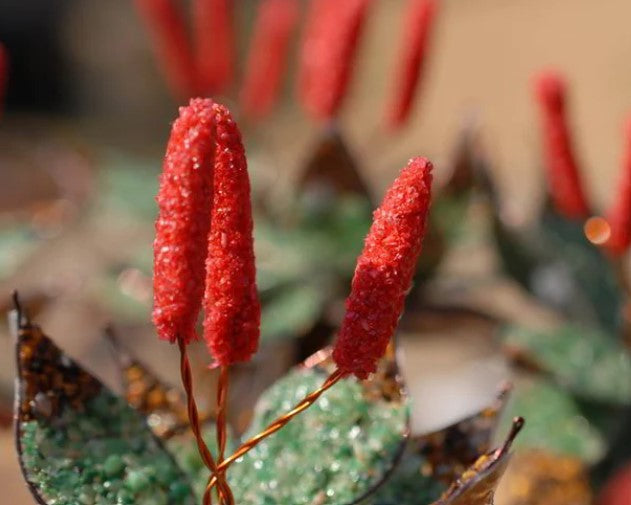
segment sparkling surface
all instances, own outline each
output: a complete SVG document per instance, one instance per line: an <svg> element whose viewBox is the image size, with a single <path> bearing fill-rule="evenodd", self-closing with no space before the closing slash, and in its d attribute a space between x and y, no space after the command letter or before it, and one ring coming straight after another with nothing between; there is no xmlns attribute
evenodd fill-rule
<svg viewBox="0 0 631 505"><path fill-rule="evenodd" d="M252 233L253 224L250 197L250 186L244 149L239 130L228 110L223 106L215 104L213 110L216 129L216 149L214 171L214 188L211 227L208 239L208 253L206 263L206 288L204 300L205 317L204 322L204 337L217 363L224 365L249 360L258 347L260 319L260 305L257 292Z"/></svg>
<svg viewBox="0 0 631 505"><path fill-rule="evenodd" d="M179 336L189 341L195 338L195 325L201 308L211 206L214 150L213 124L214 116L212 99L193 99L189 106L180 108L180 116L174 123L168 145L157 199L159 208L154 245L154 299L153 320L160 338L173 342Z"/></svg>
<svg viewBox="0 0 631 505"><path fill-rule="evenodd" d="M125 402L104 390L97 396L86 402L84 411L67 408L56 418L50 422L42 419L21 422L22 461L28 476L29 482L37 487L42 496L55 505L84 505L129 504L141 505L194 504L191 489L180 470L152 435L139 414L131 409Z"/></svg>
<svg viewBox="0 0 631 505"><path fill-rule="evenodd" d="M410 161L387 192L379 209L375 211L372 225L365 242L364 250L358 259L350 294L346 302L346 312L333 355L335 362L343 372L352 373L362 378L375 371L376 361L384 354L387 345L394 332L403 308L404 298L409 289L421 248L431 196L432 164L424 158L415 158Z"/></svg>
<svg viewBox="0 0 631 505"><path fill-rule="evenodd" d="M228 472L229 481L235 494L236 502L242 505L269 504L347 504L358 498L380 481L400 449L406 425L407 409L402 403L378 400L369 401L365 398L362 385L352 378L341 381L328 391L312 406L275 434L265 440L233 465ZM317 370L303 370L290 373L265 393L257 405L254 422L246 436L257 434L271 421L301 399L306 393L319 387L326 375Z"/></svg>

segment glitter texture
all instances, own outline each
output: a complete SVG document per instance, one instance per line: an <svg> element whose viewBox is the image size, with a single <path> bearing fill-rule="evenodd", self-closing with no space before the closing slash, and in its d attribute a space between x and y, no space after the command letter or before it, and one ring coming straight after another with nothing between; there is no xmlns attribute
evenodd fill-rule
<svg viewBox="0 0 631 505"><path fill-rule="evenodd" d="M617 195L614 204L608 213L607 220L611 228L611 238L606 242L606 247L614 256L619 256L625 253L631 244L631 119L629 119L625 128L625 149L621 174L617 189Z"/></svg>
<svg viewBox="0 0 631 505"><path fill-rule="evenodd" d="M207 99L193 99L187 107L180 108L180 116L174 123L167 148L157 201L159 208L154 245L154 299L153 320L160 338L174 342L179 336L188 342L195 338L195 325L201 306L204 289L203 285L212 199L214 147L214 101Z"/></svg>
<svg viewBox="0 0 631 505"><path fill-rule="evenodd" d="M184 19L170 0L135 0L136 7L152 38L153 48L171 91L177 99L186 99L196 94L197 88L197 78L195 66L189 40L187 36Z"/></svg>
<svg viewBox="0 0 631 505"><path fill-rule="evenodd" d="M240 97L243 112L250 118L259 119L269 113L277 99L287 65L287 59L292 33L297 22L299 10L297 0L264 0L260 5L249 52L243 86Z"/></svg>
<svg viewBox="0 0 631 505"><path fill-rule="evenodd" d="M581 183L566 117L566 85L562 77L553 72L547 72L538 76L536 80L536 96L541 107L546 163L546 169L550 196L557 211L567 217L573 219L580 219L588 216L590 212Z"/></svg>
<svg viewBox="0 0 631 505"><path fill-rule="evenodd" d="M206 266L207 275L204 305L205 310L204 337L217 363L221 365L228 365L235 362L248 360L256 350L258 346L260 319L260 305L257 294L252 232L253 227L247 164L239 130L227 109L216 103L213 108L216 131L216 146L214 177L214 200Z"/></svg>
<svg viewBox="0 0 631 505"><path fill-rule="evenodd" d="M216 94L225 91L232 81L234 72L234 44L233 11L232 0L195 0L193 4L197 67L201 86L204 93Z"/></svg>
<svg viewBox="0 0 631 505"><path fill-rule="evenodd" d="M350 79L353 65L364 23L371 0L347 0L343 2L336 0L312 0L309 10L301 52L301 66L299 70L298 87L299 96L304 109L316 120L329 120L337 114L346 92Z"/></svg>
<svg viewBox="0 0 631 505"><path fill-rule="evenodd" d="M380 208L375 211L373 223L366 239L363 252L358 259L350 294L346 302L346 311L335 347L333 357L340 370L346 373L352 373L362 379L375 370L377 361L385 352L388 343L394 332L402 310L405 296L410 286L420 252L431 198L432 164L424 158L415 158L410 161L387 192Z"/></svg>
<svg viewBox="0 0 631 505"><path fill-rule="evenodd" d="M387 124L390 129L395 129L402 126L410 115L418 82L421 78L426 58L426 52L437 6L437 0L409 0L407 8L404 14L404 20L405 24L399 62L396 73L396 80L393 96L387 111Z"/></svg>

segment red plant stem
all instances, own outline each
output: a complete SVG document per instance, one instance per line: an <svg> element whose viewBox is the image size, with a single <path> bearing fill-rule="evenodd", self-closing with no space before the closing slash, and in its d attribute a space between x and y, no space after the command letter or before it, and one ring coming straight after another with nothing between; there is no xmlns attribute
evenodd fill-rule
<svg viewBox="0 0 631 505"><path fill-rule="evenodd" d="M195 44L196 48L196 60L202 93L215 94L223 93L232 82L234 75L234 43L233 10L232 0L194 0L193 4Z"/></svg>
<svg viewBox="0 0 631 505"><path fill-rule="evenodd" d="M364 248L358 259L351 287L351 292L346 302L346 311L333 352L333 359L342 373L355 375L362 380L376 370L376 363L384 354L402 313L405 297L409 289L421 250L431 198L432 164L424 158L411 159L386 193L380 207L375 211L372 225L366 238Z"/></svg>
<svg viewBox="0 0 631 505"><path fill-rule="evenodd" d="M300 100L307 113L317 120L330 120L337 115L345 97L351 77L355 59L371 0L346 0L342 2L335 0L311 0L305 32L301 48L301 62L298 79L298 92Z"/></svg>
<svg viewBox="0 0 631 505"><path fill-rule="evenodd" d="M321 387L307 395L288 412L281 416L271 423L260 433L251 438L245 442L229 457L224 460L218 467L219 472L225 471L228 466L255 447L263 440L279 430L283 427L295 417L312 405L322 394L333 386L344 376L340 370L336 370L327 378ZM206 489L205 496L209 494L212 489L218 482L217 476L211 476L208 482Z"/></svg>
<svg viewBox="0 0 631 505"><path fill-rule="evenodd" d="M198 89L197 76L193 55L187 34L184 20L181 14L175 7L172 0L135 0L136 7L150 34L154 52L171 91L177 100L186 99L197 94Z"/></svg>
<svg viewBox="0 0 631 505"><path fill-rule="evenodd" d="M626 252L631 244L631 118L627 123L625 129L625 141L624 154L620 178L618 183L616 199L613 205L607 214L607 220L611 228L611 235L605 246L610 253L614 256L621 256Z"/></svg>
<svg viewBox="0 0 631 505"><path fill-rule="evenodd" d="M292 34L298 20L299 9L297 0L263 0L260 5L250 46L240 98L242 111L249 119L261 119L269 113L277 100L286 68Z"/></svg>
<svg viewBox="0 0 631 505"><path fill-rule="evenodd" d="M154 299L153 320L160 338L173 343L177 335L187 343L196 338L195 326L201 309L204 290L204 278L213 191L213 167L215 152L214 102L209 99L193 99L189 106L180 108L180 115L173 125L166 152L157 200L159 211L155 226L156 232L154 243Z"/></svg>
<svg viewBox="0 0 631 505"><path fill-rule="evenodd" d="M566 108L566 86L564 80L558 75L552 72L548 72L539 76L536 83L536 91L541 110L547 176L550 196L554 206L559 213L570 219L582 219L590 215L590 211L580 178L577 162L567 121Z"/></svg>
<svg viewBox="0 0 631 505"><path fill-rule="evenodd" d="M219 492L221 500L230 500L232 496L231 491L223 475L217 473L217 466L203 438L200 426L198 410L194 397L192 374L191 368L187 353L185 340L178 337L177 341L180 352L180 364L181 380L186 393L188 414L190 426L196 441L200 455L206 467L210 470L212 475L217 477ZM206 503L211 504L210 496Z"/></svg>
<svg viewBox="0 0 631 505"><path fill-rule="evenodd" d="M396 80L393 94L386 113L387 126L392 130L399 129L409 118L418 84L422 77L423 71L427 59L426 55L437 7L437 0L408 0L407 8L404 14L404 21L405 25L400 53L400 59L396 72Z"/></svg>
<svg viewBox="0 0 631 505"><path fill-rule="evenodd" d="M204 322L204 337L213 356L218 364L225 366L242 361L248 361L257 350L260 330L260 304L257 291L253 243L253 226L249 180L246 157L239 130L228 110L223 106L215 104L213 109L216 132L216 150L214 168L214 194L206 264L206 288L204 300L205 315Z"/></svg>

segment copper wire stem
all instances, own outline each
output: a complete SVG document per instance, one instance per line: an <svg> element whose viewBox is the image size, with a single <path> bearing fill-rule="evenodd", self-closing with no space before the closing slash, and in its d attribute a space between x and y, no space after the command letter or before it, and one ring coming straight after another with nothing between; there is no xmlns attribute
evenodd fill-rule
<svg viewBox="0 0 631 505"><path fill-rule="evenodd" d="M200 426L198 409L194 398L192 374L191 368L186 349L186 345L183 339L178 336L177 340L180 353L180 364L181 380L186 394L187 402L187 408L190 426L195 437L199 452L202 459L207 468L211 471L212 477L219 476L219 493L221 501L225 501L227 497L232 497L232 494L223 476L217 473L217 466L202 436ZM212 501L209 492L204 497L204 505L210 505Z"/></svg>
<svg viewBox="0 0 631 505"><path fill-rule="evenodd" d="M217 445L218 449L217 464L221 464L224 459L227 436L227 423L226 419L227 411L227 402L229 383L229 371L228 366L221 366L217 389L217 405L216 428ZM231 493L223 498L225 505L234 505L234 499ZM205 493L204 500L207 499Z"/></svg>
<svg viewBox="0 0 631 505"><path fill-rule="evenodd" d="M302 412L310 406L327 390L339 381L343 377L343 373L339 370L335 370L325 381L321 387L307 395L307 396L293 407L293 409L281 416L267 426L267 428L245 442L230 456L221 462L217 467L217 472L209 478L204 497L210 494L211 490L218 482L217 477L231 464L236 460L248 452L264 439L276 432L286 425L291 419Z"/></svg>

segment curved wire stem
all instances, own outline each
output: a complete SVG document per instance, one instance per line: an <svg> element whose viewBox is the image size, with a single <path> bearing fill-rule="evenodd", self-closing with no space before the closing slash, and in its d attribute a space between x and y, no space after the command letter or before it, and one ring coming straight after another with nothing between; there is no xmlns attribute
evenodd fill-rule
<svg viewBox="0 0 631 505"><path fill-rule="evenodd" d="M224 503L229 500L233 501L232 494L230 489L222 475L218 473L217 466L204 440L201 432L198 409L194 398L192 374L191 368L186 349L186 345L183 339L178 336L177 341L180 352L180 370L182 383L186 394L188 415L191 429L195 437L200 455L205 465L211 472L212 477L218 477L218 489L220 501ZM210 493L204 495L204 505L211 505L212 502Z"/></svg>
<svg viewBox="0 0 631 505"><path fill-rule="evenodd" d="M218 484L218 476L222 475L228 466L255 447L259 443L266 438L279 430L287 424L293 418L305 410L315 402L323 393L334 385L343 377L343 373L339 370L335 370L324 382L321 387L306 396L289 411L271 423L261 432L245 442L230 456L221 462L217 467L217 471L215 475L211 475L206 488L204 499L209 496L213 487Z"/></svg>

